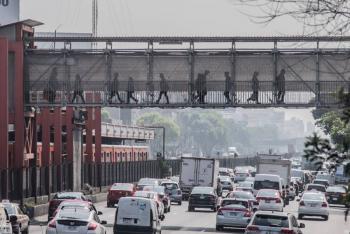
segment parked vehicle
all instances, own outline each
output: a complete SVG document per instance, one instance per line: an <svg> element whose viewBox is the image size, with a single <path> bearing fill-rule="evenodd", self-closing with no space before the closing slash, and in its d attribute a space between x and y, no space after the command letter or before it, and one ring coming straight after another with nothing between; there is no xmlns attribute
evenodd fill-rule
<svg viewBox="0 0 350 234"><path fill-rule="evenodd" d="M54 218L49 222L46 230L46 234L65 234L69 233L84 234L88 233L91 234L107 234L106 229L103 225L108 223L105 221L101 221L95 211L89 209L85 207L81 208L71 207L65 207L57 212Z"/></svg>
<svg viewBox="0 0 350 234"><path fill-rule="evenodd" d="M143 190L146 191L152 191L157 193L159 198L163 203L164 207L164 211L165 213L170 212L171 208L171 204L169 196L165 193L165 188L162 186L145 186Z"/></svg>
<svg viewBox="0 0 350 234"><path fill-rule="evenodd" d="M149 185L152 186L156 186L160 185L160 183L159 179L151 178L141 178L138 182L136 188L137 191L142 191L144 187Z"/></svg>
<svg viewBox="0 0 350 234"><path fill-rule="evenodd" d="M55 195L49 203L48 216L48 221L50 221L53 217L53 215L60 203L66 200L76 200L89 201L89 199L87 199L83 193L79 192L60 192Z"/></svg>
<svg viewBox="0 0 350 234"><path fill-rule="evenodd" d="M197 208L209 208L213 210L215 212L217 211L218 201L218 197L214 188L210 187L194 187L189 197L188 210L189 211L194 211L196 207Z"/></svg>
<svg viewBox="0 0 350 234"><path fill-rule="evenodd" d="M326 187L324 185L318 184L307 184L305 188L305 191L318 191L324 193L326 192Z"/></svg>
<svg viewBox="0 0 350 234"><path fill-rule="evenodd" d="M148 191L136 191L134 195L134 197L141 197L150 199L155 201L156 202L159 216L159 218L163 220L165 216L164 215L165 212L164 205L160 198L156 192Z"/></svg>
<svg viewBox="0 0 350 234"><path fill-rule="evenodd" d="M19 206L19 205L15 203L11 203L8 201L2 201L2 203L7 212L7 213L10 218L10 220L12 228L13 233L16 233L27 234L29 230L29 218L22 210ZM0 232L1 234L1 230Z"/></svg>
<svg viewBox="0 0 350 234"><path fill-rule="evenodd" d="M145 198L137 197L124 197L119 200L117 210L116 208L115 219L113 229L114 234L161 234L161 227L158 210L157 208L157 204L154 200Z"/></svg>
<svg viewBox="0 0 350 234"><path fill-rule="evenodd" d="M218 211L217 213L216 220L216 230L218 231L222 231L225 227L244 228L247 226L253 213L253 210L251 204L248 200L242 199L238 199L226 198L222 200L221 207Z"/></svg>
<svg viewBox="0 0 350 234"><path fill-rule="evenodd" d="M328 220L329 214L329 209L327 201L325 196L323 193L315 192L305 192L302 197L299 203L298 214L298 218L301 219L305 216L320 216L324 218L326 220Z"/></svg>
<svg viewBox="0 0 350 234"><path fill-rule="evenodd" d="M165 181L160 185L163 186L165 189L165 193L169 196L170 200L170 202L174 202L179 204L180 206L182 203L182 192L177 182L171 181Z"/></svg>
<svg viewBox="0 0 350 234"><path fill-rule="evenodd" d="M256 195L260 189L271 189L280 191L282 194L282 186L281 179L278 175L264 174L257 174L255 177L255 179L253 187L253 194Z"/></svg>
<svg viewBox="0 0 350 234"><path fill-rule="evenodd" d="M281 212L258 211L253 216L245 231L245 234L255 234L278 233L289 233L302 234L301 229L305 228L305 224L301 223L299 225L296 218L293 214Z"/></svg>
<svg viewBox="0 0 350 234"><path fill-rule="evenodd" d="M219 170L219 161L214 159L194 157L181 157L181 162L180 185L184 199L187 199L192 190L194 186L211 187L216 190L218 186L217 185L217 178Z"/></svg>
<svg viewBox="0 0 350 234"><path fill-rule="evenodd" d="M107 198L107 207L114 207L114 205L118 203L120 198L122 197L131 196L135 193L136 189L135 185L130 183L115 183L109 188Z"/></svg>
<svg viewBox="0 0 350 234"><path fill-rule="evenodd" d="M278 190L264 189L263 189L259 191L256 197L256 199L259 204L259 210L278 211L283 211L284 203L280 193Z"/></svg>
<svg viewBox="0 0 350 234"><path fill-rule="evenodd" d="M3 234L11 234L13 233L10 217L7 212L3 204L1 202L0 205L0 233Z"/></svg>
<svg viewBox="0 0 350 234"><path fill-rule="evenodd" d="M328 203L331 204L344 204L345 202L344 200L346 196L346 191L344 187L336 186L331 186L326 189L326 193L325 195Z"/></svg>
<svg viewBox="0 0 350 234"><path fill-rule="evenodd" d="M315 179L313 182L313 184L319 184L323 185L327 188L329 185L329 181L328 180L320 179Z"/></svg>

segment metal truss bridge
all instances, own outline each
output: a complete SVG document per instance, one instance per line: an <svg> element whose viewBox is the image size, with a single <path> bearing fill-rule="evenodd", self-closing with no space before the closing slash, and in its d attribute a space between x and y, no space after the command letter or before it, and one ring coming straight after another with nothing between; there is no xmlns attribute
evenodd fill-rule
<svg viewBox="0 0 350 234"><path fill-rule="evenodd" d="M27 106L112 106L126 108L158 107L163 108L182 108L191 107L214 108L236 107L255 108L277 107L292 108L301 108L314 107L333 108L340 105L335 94L342 88L348 92L350 72L349 47L350 37L329 37L324 37L96 37L36 37L27 39L27 43L33 45L26 49L24 58L25 72L25 101ZM282 83L278 81L282 72L285 79ZM258 82L251 80L255 72ZM40 46L44 44L49 45L48 49ZM206 70L208 72L204 80L203 77ZM80 82L76 81L80 76Z"/></svg>

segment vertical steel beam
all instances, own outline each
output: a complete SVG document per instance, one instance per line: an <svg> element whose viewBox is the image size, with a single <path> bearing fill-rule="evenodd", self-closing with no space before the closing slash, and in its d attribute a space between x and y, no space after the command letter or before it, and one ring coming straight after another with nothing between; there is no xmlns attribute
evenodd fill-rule
<svg viewBox="0 0 350 234"><path fill-rule="evenodd" d="M154 99L154 88L152 90L151 87L154 87L153 78L154 74L153 72L154 72L153 53L153 42L151 41L148 42L147 57L147 80L146 85L147 89L144 90L147 90L147 102L149 103L153 103Z"/></svg>
<svg viewBox="0 0 350 234"><path fill-rule="evenodd" d="M4 38L0 38L0 95L0 100L2 101L2 105L0 105L0 147L2 154L0 157L0 169L8 169L8 112L8 69L8 41Z"/></svg>
<svg viewBox="0 0 350 234"><path fill-rule="evenodd" d="M195 67L195 63L194 46L194 42L192 41L190 42L189 55L189 62L190 70L189 77L188 94L188 104L193 104L194 102L193 98L195 89L194 90L195 83L194 85Z"/></svg>
<svg viewBox="0 0 350 234"><path fill-rule="evenodd" d="M237 90L236 73L236 44L233 40L231 47L231 68L230 72L232 80L233 85L233 89L231 90L230 95L231 100L235 103L237 95Z"/></svg>
<svg viewBox="0 0 350 234"><path fill-rule="evenodd" d="M104 98L103 102L107 105L109 96L109 91L111 87L108 86L111 85L112 77L112 56L111 51L106 49L105 55L106 67L106 72L104 92Z"/></svg>
<svg viewBox="0 0 350 234"><path fill-rule="evenodd" d="M277 86L277 82L278 64L278 54L277 41L274 42L273 57L273 65L274 63L273 72L273 83L272 81L273 87L273 99L276 104L277 102L277 91L278 93Z"/></svg>
<svg viewBox="0 0 350 234"><path fill-rule="evenodd" d="M61 108L57 106L54 110L54 157L53 162L56 168L56 187L57 191L61 191L62 187L61 185L62 179L61 167L62 161L62 123Z"/></svg>
<svg viewBox="0 0 350 234"><path fill-rule="evenodd" d="M50 112L49 108L43 108L41 113L42 117L41 116L42 122L42 151L41 160L42 164L45 168L45 181L44 188L45 194L50 195L51 180L50 165L51 167L50 150Z"/></svg>
<svg viewBox="0 0 350 234"><path fill-rule="evenodd" d="M320 54L319 45L319 41L317 41L316 58L316 89L316 100L315 98L316 103L316 107L319 107L321 105L320 94L321 90L320 79Z"/></svg>

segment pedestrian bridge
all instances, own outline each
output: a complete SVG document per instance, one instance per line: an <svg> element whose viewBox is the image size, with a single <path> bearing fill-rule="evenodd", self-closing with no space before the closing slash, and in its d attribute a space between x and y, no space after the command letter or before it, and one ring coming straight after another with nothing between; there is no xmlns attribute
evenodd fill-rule
<svg viewBox="0 0 350 234"><path fill-rule="evenodd" d="M214 108L237 107L257 108L274 107L297 108L316 107L331 108L340 105L335 94L342 88L348 91L350 71L349 49L342 45L350 41L350 37L100 37L96 38L86 37L37 37L27 39L34 45L51 45L45 48L29 46L24 55L25 75L25 100L27 106L110 106L130 108L155 107L166 108L180 108L191 107ZM206 71L209 71L204 82L200 82L197 78ZM258 86L254 86L252 79L254 72L258 72L257 76ZM285 71L283 83L278 83L278 79L282 70ZM164 75L165 81L161 82L160 74ZM77 74L82 81L77 83ZM225 73L230 77L226 80ZM168 97L169 102L167 102L165 91ZM163 94L159 101L161 90ZM117 82L113 79L118 76Z"/></svg>

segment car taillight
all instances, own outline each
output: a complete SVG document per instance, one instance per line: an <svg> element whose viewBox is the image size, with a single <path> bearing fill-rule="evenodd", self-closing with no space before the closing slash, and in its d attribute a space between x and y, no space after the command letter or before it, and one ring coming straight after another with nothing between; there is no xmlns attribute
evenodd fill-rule
<svg viewBox="0 0 350 234"><path fill-rule="evenodd" d="M260 197L256 197L256 202L259 203L261 199Z"/></svg>
<svg viewBox="0 0 350 234"><path fill-rule="evenodd" d="M249 226L247 226L246 231L259 231L259 228L257 226L251 225Z"/></svg>
<svg viewBox="0 0 350 234"><path fill-rule="evenodd" d="M294 234L296 233L292 230L286 228L282 228L284 229L281 229L281 233L284 234Z"/></svg>
<svg viewBox="0 0 350 234"><path fill-rule="evenodd" d="M217 215L223 215L222 210L220 208L217 213Z"/></svg>
<svg viewBox="0 0 350 234"><path fill-rule="evenodd" d="M279 198L277 198L275 199L276 203L281 203L281 199Z"/></svg>
<svg viewBox="0 0 350 234"><path fill-rule="evenodd" d="M300 201L299 206L305 206L305 205L304 201Z"/></svg>
<svg viewBox="0 0 350 234"><path fill-rule="evenodd" d="M244 215L244 217L251 217L252 215L253 214L249 211L246 211Z"/></svg>
<svg viewBox="0 0 350 234"><path fill-rule="evenodd" d="M88 230L96 230L97 226L97 224L95 223L89 223L88 228Z"/></svg>
<svg viewBox="0 0 350 234"><path fill-rule="evenodd" d="M56 228L56 221L55 220L51 220L48 225L48 227L52 228Z"/></svg>
<svg viewBox="0 0 350 234"><path fill-rule="evenodd" d="M323 202L322 205L322 207L328 207L327 203L325 202Z"/></svg>

